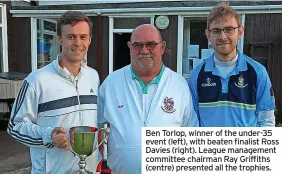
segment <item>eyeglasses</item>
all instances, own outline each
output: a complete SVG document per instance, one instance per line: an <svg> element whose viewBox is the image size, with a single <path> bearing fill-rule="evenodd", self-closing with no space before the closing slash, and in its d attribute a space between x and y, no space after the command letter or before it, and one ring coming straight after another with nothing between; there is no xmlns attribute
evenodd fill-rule
<svg viewBox="0 0 282 174"><path fill-rule="evenodd" d="M231 36L235 33L235 29L239 28L240 26L237 27L228 27L221 29L216 28L214 29L209 30L209 31L211 35L211 36L216 37L218 37L221 33L222 30L224 32L226 36Z"/></svg>
<svg viewBox="0 0 282 174"><path fill-rule="evenodd" d="M145 47L149 50L154 50L158 44L162 43L162 41L161 41L157 43L155 42L148 42L144 44L143 43L135 42L132 44L133 49L137 51L143 50L142 49L145 44Z"/></svg>

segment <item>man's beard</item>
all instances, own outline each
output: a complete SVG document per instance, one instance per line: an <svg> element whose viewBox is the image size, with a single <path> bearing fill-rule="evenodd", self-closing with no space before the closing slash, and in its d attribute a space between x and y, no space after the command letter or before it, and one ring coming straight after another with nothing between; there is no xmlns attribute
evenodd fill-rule
<svg viewBox="0 0 282 174"><path fill-rule="evenodd" d="M138 57L137 62L137 66L142 69L147 71L151 70L154 66L154 59L153 55L149 53L150 54L140 54ZM143 59L152 59L153 63L151 64L144 65L142 62L141 64L142 60Z"/></svg>

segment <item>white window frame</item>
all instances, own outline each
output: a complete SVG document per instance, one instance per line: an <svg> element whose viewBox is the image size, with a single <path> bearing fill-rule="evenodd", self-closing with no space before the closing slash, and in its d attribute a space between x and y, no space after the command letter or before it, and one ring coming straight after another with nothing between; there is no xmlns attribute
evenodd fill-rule
<svg viewBox="0 0 282 174"><path fill-rule="evenodd" d="M144 16L109 16L109 75L112 71L113 73L113 37L114 33L132 33L134 29L114 29L114 19L117 18L150 18L150 24L154 25L154 19L155 15L150 15L146 16L142 15Z"/></svg>
<svg viewBox="0 0 282 174"><path fill-rule="evenodd" d="M1 13L2 17L2 23L0 23L0 27L2 28L2 49L1 47L3 55L2 60L0 60L2 65L1 69L2 69L3 72L7 72L9 71L8 62L8 48L7 31L7 17L6 8L6 4L4 4L0 3L0 6L2 14Z"/></svg>
<svg viewBox="0 0 282 174"><path fill-rule="evenodd" d="M203 13L202 14L192 15L178 15L178 35L177 46L178 44L177 53L177 73L183 75L182 69L183 63L183 44L184 40L183 36L184 18L188 17L189 18L196 18L207 17L208 14L203 11ZM244 33L241 38L238 42L238 47L239 51L243 52L244 40ZM238 15L242 16L241 17L241 26L245 26L245 14L243 13Z"/></svg>

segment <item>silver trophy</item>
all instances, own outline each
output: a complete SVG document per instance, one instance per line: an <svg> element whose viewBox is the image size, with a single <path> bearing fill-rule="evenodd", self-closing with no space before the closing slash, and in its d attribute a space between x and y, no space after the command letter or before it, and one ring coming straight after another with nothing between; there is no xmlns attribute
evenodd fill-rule
<svg viewBox="0 0 282 174"><path fill-rule="evenodd" d="M70 130L71 148L70 150L73 154L78 156L80 160L78 164L79 165L79 169L78 173L80 174L84 174L88 172L87 170L86 172L86 158L89 156L96 150L107 140L108 136L108 129L106 128L99 129L95 127L83 126L75 126L77 127L72 127ZM102 138L100 143L98 145L98 134L100 130L101 132Z"/></svg>

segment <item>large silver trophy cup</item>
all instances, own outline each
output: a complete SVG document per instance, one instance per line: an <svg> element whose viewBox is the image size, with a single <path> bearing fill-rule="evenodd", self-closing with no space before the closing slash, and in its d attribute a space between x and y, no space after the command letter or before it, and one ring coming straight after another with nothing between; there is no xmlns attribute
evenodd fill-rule
<svg viewBox="0 0 282 174"><path fill-rule="evenodd" d="M70 130L71 148L70 150L73 154L78 156L80 160L78 164L79 165L79 169L78 174L83 174L87 173L86 168L86 158L91 155L96 150L107 140L108 136L108 130L107 128L103 128L99 130L95 127L83 126L75 126L77 127L72 127ZM101 131L102 136L102 140L98 145L98 135L99 131Z"/></svg>

